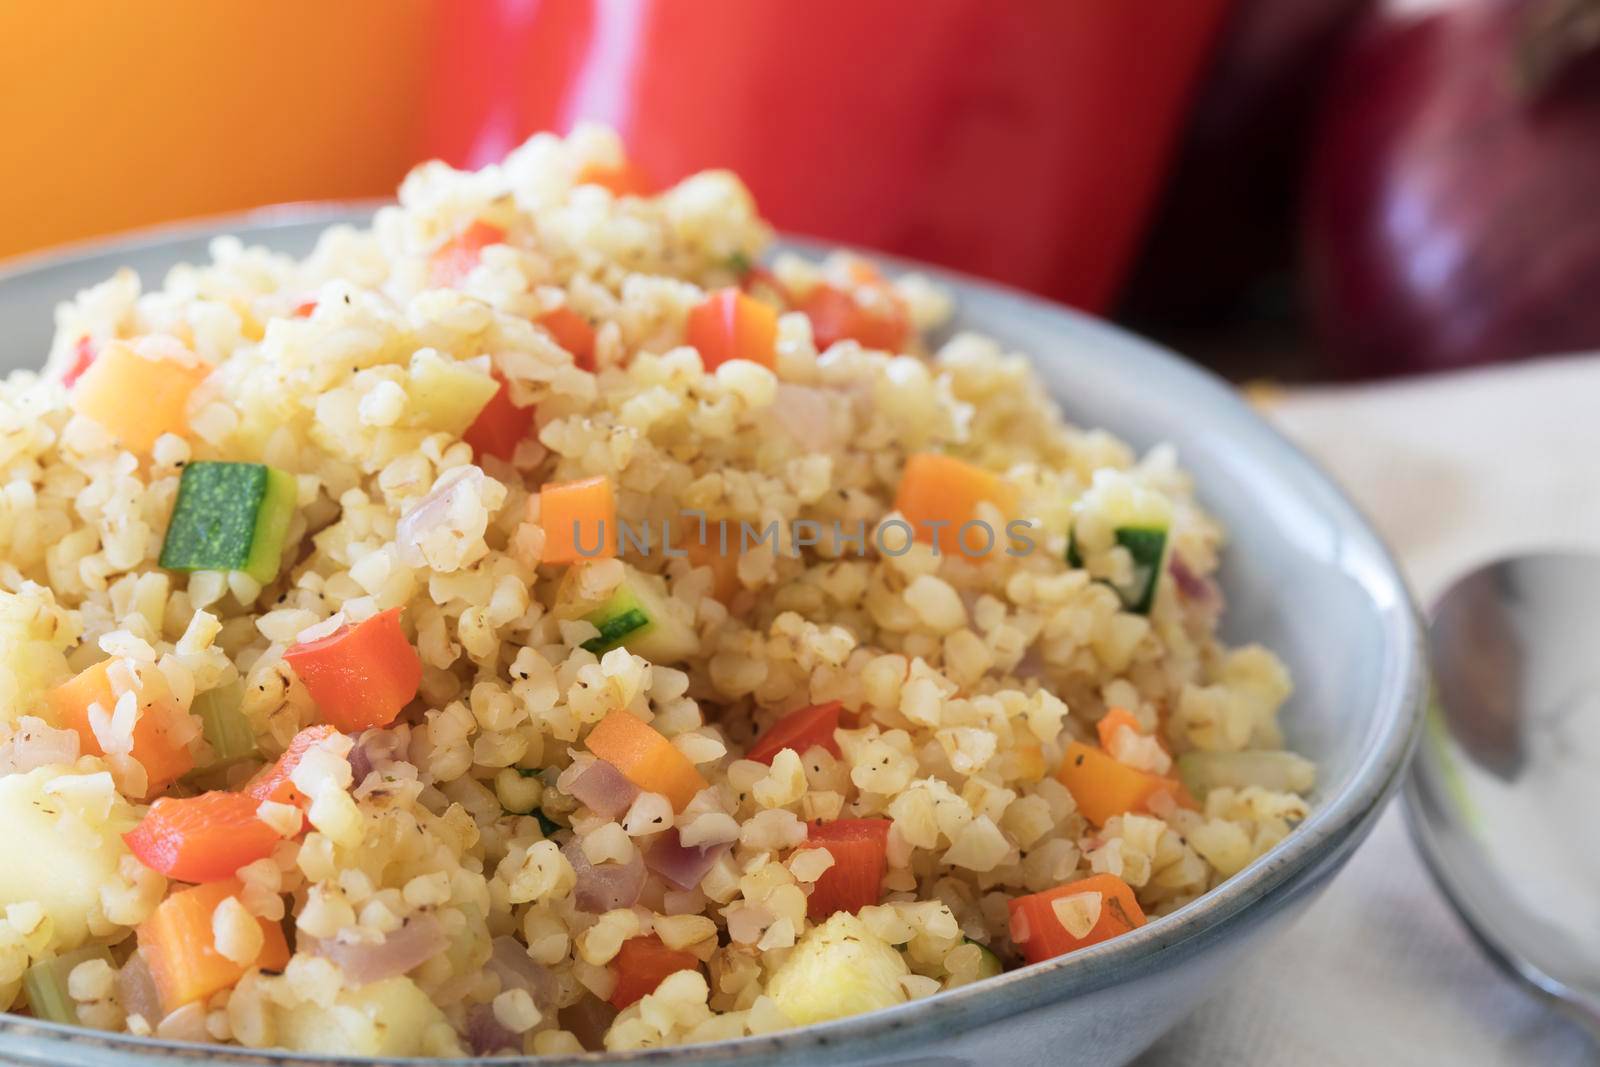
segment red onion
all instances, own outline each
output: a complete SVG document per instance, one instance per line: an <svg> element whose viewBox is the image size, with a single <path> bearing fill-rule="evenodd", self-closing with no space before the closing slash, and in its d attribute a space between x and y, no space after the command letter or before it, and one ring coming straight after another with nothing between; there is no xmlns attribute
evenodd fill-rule
<svg viewBox="0 0 1600 1067"><path fill-rule="evenodd" d="M448 939L439 920L431 914L421 914L407 919L400 929L390 933L381 943L347 943L332 939L302 938L299 950L328 959L339 967L349 981L355 985L363 985L406 973L444 950L448 945Z"/></svg>
<svg viewBox="0 0 1600 1067"><path fill-rule="evenodd" d="M362 784L373 769L372 753L362 742L370 731L364 731L352 736L353 744L347 756L352 772L352 787L358 787Z"/></svg>
<svg viewBox="0 0 1600 1067"><path fill-rule="evenodd" d="M580 841L576 838L561 848L576 873L574 896L578 909L596 914L619 908L630 907L637 902L643 890L646 874L643 859L636 848L628 864L609 863L591 864L584 853Z"/></svg>
<svg viewBox="0 0 1600 1067"><path fill-rule="evenodd" d="M731 846L731 842L699 846L682 845L677 828L671 828L659 835L645 855L645 864L652 871L681 890L687 891L696 888L715 863Z"/></svg>
<svg viewBox="0 0 1600 1067"><path fill-rule="evenodd" d="M23 716L14 734L0 746L0 774L25 773L39 767L54 764L71 764L80 756L80 740L77 732L52 728L42 720L31 716Z"/></svg>
<svg viewBox="0 0 1600 1067"><path fill-rule="evenodd" d="M485 480L483 472L477 466L467 465L450 470L442 476L430 492L408 510L396 524L395 539L400 558L407 566L418 567L428 565L428 554L424 546L444 528L449 526L457 500L467 495L477 495Z"/></svg>
<svg viewBox="0 0 1600 1067"><path fill-rule="evenodd" d="M1595 347L1600 341L1600 230L1590 223L1594 188L1600 187L1600 44L1583 26L1600 12L1597 0L1466 0L1416 18L1387 15L1374 19L1346 57L1328 93L1306 204L1307 270L1320 331L1348 374L1372 374L1449 367Z"/></svg>
<svg viewBox="0 0 1600 1067"><path fill-rule="evenodd" d="M567 792L597 814L609 819L616 819L628 810L640 790L610 763L602 759L596 759L567 787Z"/></svg>
<svg viewBox="0 0 1600 1067"><path fill-rule="evenodd" d="M153 1028L162 1017L158 992L142 951L135 951L118 971L115 980L116 999L126 1015L140 1014Z"/></svg>
<svg viewBox="0 0 1600 1067"><path fill-rule="evenodd" d="M491 1003L478 1003L469 1008L466 1014L464 1032L469 1046L474 1055L485 1056L507 1051L518 1052L522 1051L522 1039L504 1027L496 1018Z"/></svg>
<svg viewBox="0 0 1600 1067"><path fill-rule="evenodd" d="M1177 553L1172 553L1167 568L1183 598L1199 602L1209 602L1220 599L1220 590L1214 581L1196 574Z"/></svg>
<svg viewBox="0 0 1600 1067"><path fill-rule="evenodd" d="M559 996L559 983L551 970L529 957L527 948L513 937L503 935L493 939L491 956L484 968L499 978L502 991L520 988L528 992L534 1003L542 1013L554 1009Z"/></svg>

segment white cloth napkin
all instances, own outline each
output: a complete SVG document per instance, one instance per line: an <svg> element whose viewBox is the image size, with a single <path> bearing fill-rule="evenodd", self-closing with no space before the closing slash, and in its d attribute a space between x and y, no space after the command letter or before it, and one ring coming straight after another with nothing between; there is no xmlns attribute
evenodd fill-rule
<svg viewBox="0 0 1600 1067"><path fill-rule="evenodd" d="M1139 1061L1139 1067L1210 1065L1452 1065L1456 1067L1595 1064L1600 1052L1577 1027L1497 970L1478 950L1431 880L1411 842L1396 802L1325 894L1284 937L1246 965L1220 992ZM1465 568L1517 550L1600 545L1600 357L1557 360L1393 384L1294 391L1267 405L1270 417L1339 479L1388 540L1425 607Z"/></svg>

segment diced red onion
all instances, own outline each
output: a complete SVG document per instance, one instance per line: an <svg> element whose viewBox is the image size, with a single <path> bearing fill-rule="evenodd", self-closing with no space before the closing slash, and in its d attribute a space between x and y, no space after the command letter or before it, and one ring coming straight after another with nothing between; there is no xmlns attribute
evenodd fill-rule
<svg viewBox="0 0 1600 1067"><path fill-rule="evenodd" d="M484 968L499 978L502 992L520 988L526 991L540 1011L546 1013L554 1009L559 997L559 982L550 970L530 957L527 948L513 937L502 935L493 939L491 956Z"/></svg>
<svg viewBox="0 0 1600 1067"><path fill-rule="evenodd" d="M480 1003L473 1006L467 1011L464 1030L467 1041L474 1055L485 1056L507 1051L520 1052L522 1048L521 1038L503 1026L496 1017L491 1004Z"/></svg>
<svg viewBox="0 0 1600 1067"><path fill-rule="evenodd" d="M731 842L696 846L682 845L677 829L673 828L662 833L650 847L645 857L645 864L652 871L681 890L688 891L696 888L707 873L731 846Z"/></svg>
<svg viewBox="0 0 1600 1067"><path fill-rule="evenodd" d="M837 444L832 417L832 408L845 401L834 391L785 383L778 386L775 401L771 409L776 423L799 443L812 450L823 452L831 451Z"/></svg>
<svg viewBox="0 0 1600 1067"><path fill-rule="evenodd" d="M28 716L22 718L15 733L0 748L0 774L25 773L42 766L73 763L80 756L80 740L77 732L50 727L43 720Z"/></svg>
<svg viewBox="0 0 1600 1067"><path fill-rule="evenodd" d="M1175 582L1181 595L1187 599L1206 605L1220 604L1221 599L1220 589L1213 580L1199 576L1184 562L1180 556L1174 553L1169 560L1168 570Z"/></svg>
<svg viewBox="0 0 1600 1067"><path fill-rule="evenodd" d="M577 1003L561 1010L558 1020L561 1027L574 1035L587 1051L604 1051L604 1036L619 1014L615 1008L591 994L584 994Z"/></svg>
<svg viewBox="0 0 1600 1067"><path fill-rule="evenodd" d="M457 500L468 494L476 495L486 476L477 466L467 465L453 469L440 478L434 488L402 516L396 525L395 540L401 560L408 566L421 567L429 563L424 546L435 532L449 524Z"/></svg>
<svg viewBox="0 0 1600 1067"><path fill-rule="evenodd" d="M139 1014L153 1027L162 1017L158 992L142 951L135 951L118 971L115 980L116 997L125 1014L130 1015Z"/></svg>
<svg viewBox="0 0 1600 1067"><path fill-rule="evenodd" d="M347 943L332 939L302 938L301 950L327 959L339 966L348 981L355 985L363 985L404 974L441 952L449 945L442 923L430 913L408 918L403 926L378 943Z"/></svg>
<svg viewBox="0 0 1600 1067"><path fill-rule="evenodd" d="M615 909L630 907L638 901L646 881L646 868L642 857L636 849L627 864L607 863L596 865L590 863L578 839L574 839L562 848L576 875L574 898L579 910L596 914Z"/></svg>
<svg viewBox="0 0 1600 1067"><path fill-rule="evenodd" d="M628 809L641 790L610 763L602 759L596 759L572 781L567 791L597 814L609 819L617 819Z"/></svg>

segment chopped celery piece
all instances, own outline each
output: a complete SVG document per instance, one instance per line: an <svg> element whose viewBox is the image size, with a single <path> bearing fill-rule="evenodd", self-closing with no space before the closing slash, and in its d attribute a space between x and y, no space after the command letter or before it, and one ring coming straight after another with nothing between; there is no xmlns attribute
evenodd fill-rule
<svg viewBox="0 0 1600 1067"><path fill-rule="evenodd" d="M160 556L160 565L168 570L187 571L203 570L242 571L264 585L278 574L285 541L298 494L294 476L263 464L203 461L191 463L184 470Z"/></svg>
<svg viewBox="0 0 1600 1067"><path fill-rule="evenodd" d="M111 965L112 956L104 944L91 944L47 960L42 960L29 967L23 977L23 984L32 1014L37 1018L53 1022L75 1025L79 1022L75 1003L68 991L68 977L76 966L91 959L102 959Z"/></svg>
<svg viewBox="0 0 1600 1067"><path fill-rule="evenodd" d="M242 711L242 702L244 689L242 681L236 679L227 685L206 691L196 696L191 710L201 718L203 735L214 754L214 759L207 769L224 766L259 754L253 728Z"/></svg>

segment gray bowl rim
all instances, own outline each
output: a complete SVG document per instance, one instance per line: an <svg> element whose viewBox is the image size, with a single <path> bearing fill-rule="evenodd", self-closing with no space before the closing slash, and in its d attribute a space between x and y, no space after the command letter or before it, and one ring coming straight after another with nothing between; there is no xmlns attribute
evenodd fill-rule
<svg viewBox="0 0 1600 1067"><path fill-rule="evenodd" d="M530 1058L546 1064L742 1065L811 1063L853 1053L882 1056L922 1038L931 1039L1125 982L1203 950L1253 918L1274 910L1360 843L1395 790L1421 734L1427 673L1422 622L1400 568L1366 516L1307 454L1254 412L1228 383L1169 350L1101 319L999 283L868 249L858 250L898 272L917 272L955 294L977 293L1006 313L1052 317L1072 327L1083 340L1116 350L1134 376L1146 368L1170 378L1172 387L1186 389L1209 418L1256 437L1253 444L1276 453L1283 480L1300 482L1337 510L1342 527L1358 535L1373 564L1355 576L1382 618L1384 656L1375 710L1354 769L1288 837L1220 886L1182 908L1112 941L897 1007L768 1035L648 1050ZM248 244L269 244L274 232L312 225L364 224L387 200L297 202L173 222L68 244L0 260L0 286L30 274L77 261L131 254L185 241L236 234ZM97 1046L97 1063L121 1052L127 1064L166 1062L354 1067L388 1064L492 1065L519 1062L517 1057L389 1058L337 1056L167 1041L105 1032L0 1012L0 1056L12 1042L59 1041L59 1050ZM779 247L815 256L851 246L783 233Z"/></svg>

